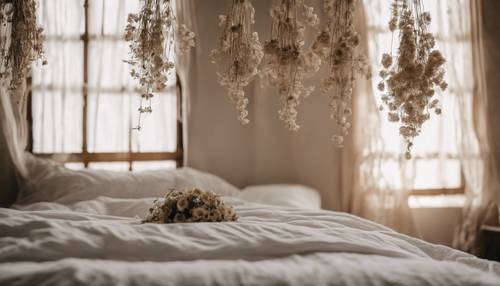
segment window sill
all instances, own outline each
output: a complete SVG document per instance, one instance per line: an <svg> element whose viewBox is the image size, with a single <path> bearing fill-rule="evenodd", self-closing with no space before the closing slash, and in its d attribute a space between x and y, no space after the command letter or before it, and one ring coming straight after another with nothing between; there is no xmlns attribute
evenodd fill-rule
<svg viewBox="0 0 500 286"><path fill-rule="evenodd" d="M465 197L462 193L458 195L449 195L427 196L410 196L408 199L408 203L411 208L463 208L465 204Z"/></svg>

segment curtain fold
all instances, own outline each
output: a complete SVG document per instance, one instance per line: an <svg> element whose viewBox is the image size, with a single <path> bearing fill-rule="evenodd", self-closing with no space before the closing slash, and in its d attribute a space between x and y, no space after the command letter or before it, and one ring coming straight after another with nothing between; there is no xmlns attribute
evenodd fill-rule
<svg viewBox="0 0 500 286"><path fill-rule="evenodd" d="M196 75L193 71L195 70L195 60L201 48L201 44L198 35L196 41L196 46L188 52L190 53L186 55L178 55L176 58L176 69L182 89L182 104L178 107L182 117L178 116L177 120L181 120L183 128L182 132L183 140L182 139L184 152L183 157L183 164L186 165L189 154L187 146L188 146L188 129L189 121L188 121L190 110L190 94L194 91L192 91L190 82L194 81ZM194 0L176 0L176 9L178 22L185 25L197 35L199 31L197 20L197 12L195 6Z"/></svg>
<svg viewBox="0 0 500 286"><path fill-rule="evenodd" d="M500 53L498 49L500 38L498 34L500 23L495 12L500 8L500 4L496 1L488 1L470 0L472 63L474 85L472 98L466 98L462 96L460 105L463 122L464 120L461 139L463 172L465 180L466 204L464 208L462 221L457 228L454 240L454 247L480 255L481 248L479 244L480 234L481 225L499 225L499 217L498 213L500 186L499 170L500 158L500 132L496 129L500 118L497 110L500 105L500 101L496 93L500 88Z"/></svg>
<svg viewBox="0 0 500 286"><path fill-rule="evenodd" d="M18 178L23 178L27 176L27 171L24 159L24 151L27 145L28 140L28 131L26 117L26 82L22 80L22 84L17 89L13 90L10 87L11 74L5 78L0 79L0 151L1 155L0 166L1 177L0 193L0 206L7 207L13 202L19 185ZM3 47L9 47L11 40L13 31L13 27L9 22L4 25L0 25L0 37Z"/></svg>

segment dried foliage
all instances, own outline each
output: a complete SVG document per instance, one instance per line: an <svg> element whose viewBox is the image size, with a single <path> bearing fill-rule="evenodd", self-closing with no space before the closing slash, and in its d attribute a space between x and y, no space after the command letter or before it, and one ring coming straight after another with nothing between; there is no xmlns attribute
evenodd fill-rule
<svg viewBox="0 0 500 286"><path fill-rule="evenodd" d="M385 92L382 98L383 103L388 109L388 117L391 122L397 122L401 124L399 131L406 142L406 149L405 158L410 159L414 138L420 134L423 123L430 119L431 110L437 114L441 113L439 101L436 97L436 88L444 91L447 87L444 77L445 71L443 67L445 60L440 51L435 49L435 38L428 30L431 20L431 15L423 10L423 0L394 0L392 4L392 17L389 23L390 31L399 33L399 45L397 54L394 58L391 54L383 54L382 59L383 69L379 72L382 79L378 86L379 91ZM383 105L379 108L383 111Z"/></svg>
<svg viewBox="0 0 500 286"><path fill-rule="evenodd" d="M0 77L2 84L6 84L10 90L18 90L22 85L27 76L31 72L31 63L39 59L43 60L43 65L47 63L44 57L43 41L44 43L43 29L37 23L37 17L36 10L37 4L35 0L25 0L21 1L11 0L0 0L0 56L1 60L0 67ZM24 98L16 98L17 104Z"/></svg>
<svg viewBox="0 0 500 286"><path fill-rule="evenodd" d="M310 51L305 52L303 49L304 45L304 34L307 26L314 27L319 24L319 18L314 12L313 7L307 6L304 0L278 0L275 5L271 8L272 26L271 39L265 43L264 50L266 57L266 61L262 73L271 85L277 88L280 97L281 105L279 112L279 118L284 122L288 129L295 131L299 129L297 122L297 118L298 112L297 108L300 103L301 97L307 96L312 93L315 87L307 87L303 84L305 78L312 75L319 70L321 63L321 59L314 53Z"/></svg>
<svg viewBox="0 0 500 286"><path fill-rule="evenodd" d="M236 221L238 218L233 207L224 203L216 194L195 188L189 191L183 190L179 190L173 189L168 192L163 200L155 200L152 207L149 211L144 222L151 223L173 223L196 222L211 222Z"/></svg>
<svg viewBox="0 0 500 286"><path fill-rule="evenodd" d="M247 107L249 100L245 96L244 88L253 80L258 73L258 68L264 55L262 46L259 40L258 33L253 31L254 17L255 11L252 3L248 0L233 0L232 5L227 15L219 15L219 26L222 30L217 49L212 50L211 57L213 63L219 63L220 67L222 71L217 73L220 85L227 89L227 94L230 100L234 103L239 114L238 118L242 124L246 124L250 121L247 119L248 113Z"/></svg>
<svg viewBox="0 0 500 286"><path fill-rule="evenodd" d="M195 45L195 35L184 25L179 25L176 19L171 0L142 0L142 7L138 14L129 14L125 38L129 43L131 57L129 61L125 61L131 65L131 76L138 81L142 89L141 100L141 104L139 108L139 121L136 129L140 130L141 126L141 114L152 112L151 101L154 92L162 91L166 86L169 76L175 65L171 58L176 49L181 54L186 52Z"/></svg>
<svg viewBox="0 0 500 286"><path fill-rule="evenodd" d="M332 135L332 140L339 146L343 146L344 136L348 134L348 131L351 125L347 118L352 114L351 101L355 80L355 74L358 73L370 77L370 71L365 57L357 54L355 50L358 45L360 40L354 25L355 0L324 0L325 10L328 20L324 28L318 36L312 47L313 52L320 56L324 63L328 63L328 77L322 81L322 92L330 98L331 117L341 129L341 134Z"/></svg>

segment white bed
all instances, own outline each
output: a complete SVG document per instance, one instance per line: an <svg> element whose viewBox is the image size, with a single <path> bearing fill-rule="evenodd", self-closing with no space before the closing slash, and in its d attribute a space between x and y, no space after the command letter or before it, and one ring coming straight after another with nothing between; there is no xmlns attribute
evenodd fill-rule
<svg viewBox="0 0 500 286"><path fill-rule="evenodd" d="M290 206L283 202L274 206L252 202L239 198L241 192L220 179L189 169L174 172L172 184L185 185L191 179L204 188L208 186L220 190L226 201L234 205L239 216L239 222L171 224L167 225L141 224L141 218L157 194L142 181L143 193L132 190L124 191L99 189L97 185L105 183L96 179L89 173L65 187L55 182L65 176L78 176L83 174L57 169L44 167L45 173L38 176L38 187L21 195L17 204L11 209L0 209L0 285L412 285L500 285L500 264L488 261L442 246L434 245L397 233L377 224L349 214ZM119 186L126 179L130 187L136 179L115 178L110 181ZM43 193L51 189L55 192Z"/></svg>

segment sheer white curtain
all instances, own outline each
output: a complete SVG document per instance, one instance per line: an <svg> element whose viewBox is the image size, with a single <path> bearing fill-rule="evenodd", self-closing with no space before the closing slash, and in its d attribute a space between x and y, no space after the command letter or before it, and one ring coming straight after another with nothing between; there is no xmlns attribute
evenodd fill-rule
<svg viewBox="0 0 500 286"><path fill-rule="evenodd" d="M153 99L153 113L147 116L140 132L132 130L137 124L139 101L138 83L130 77L130 66L122 61L129 58L129 48L123 37L128 13L139 11L140 0L89 0L88 18L89 45L87 73L88 77L87 128L87 142L83 142L84 102L82 92L84 85L84 46L81 37L85 31L85 15L84 0L69 1L65 0L40 0L40 19L46 33L46 51L49 65L35 69L33 76L33 113L34 151L42 153L71 152L82 152L82 146L86 143L88 152L176 152L176 133L177 103L175 81L175 72L171 75L168 89ZM120 170L128 170L128 163L94 163L89 167L98 168L110 168Z"/></svg>
<svg viewBox="0 0 500 286"><path fill-rule="evenodd" d="M450 88L440 95L444 113L440 116L432 115L430 122L424 125L423 133L416 139L413 151L413 159L408 161L403 158L404 146L399 136L397 124L389 123L384 112L379 112L381 93L375 88L379 81L380 59L382 53L396 50L397 36L389 32L387 25L390 18L390 5L392 1L380 0L365 0L363 4L364 11L359 17L366 26L360 26L361 33L368 41L368 50L373 71L371 86L365 82L358 81L357 95L354 102L353 146L346 153L344 163L344 208L354 213L384 224L399 231L413 235L419 235L412 218L408 202L411 190L420 189L438 189L461 188L461 169L457 131L464 124L458 106L461 98L472 98L472 81L469 72L471 68L471 58L469 31L468 0L443 1L424 1L425 9L430 11L433 19L431 30L437 37L437 45L448 60L446 67Z"/></svg>
<svg viewBox="0 0 500 286"><path fill-rule="evenodd" d="M480 233L480 227L485 224L494 225L499 225L500 187L499 169L500 163L500 133L497 126L500 121L500 116L497 109L500 105L497 93L500 87L498 76L500 69L500 54L498 50L500 39L498 32L500 28L497 12L500 7L499 1L487 1L471 0L469 6L463 7L463 13L470 13L472 21L470 26L471 32L472 64L465 67L466 72L472 72L468 79L474 81L472 94L461 93L459 106L462 123L462 128L459 138L461 145L461 157L464 171L467 202L464 209L462 222L457 229L454 242L454 246L468 252L478 253L480 246L476 243ZM460 24L464 19L457 17L455 24Z"/></svg>
<svg viewBox="0 0 500 286"><path fill-rule="evenodd" d="M18 184L17 179L27 177L27 171L24 160L24 151L27 144L28 132L26 119L26 86L24 81L16 90L9 89L12 75L0 78L0 179L0 206L7 207L14 201ZM4 25L0 25L0 44L5 48L10 46L12 35L12 26L9 22Z"/></svg>

